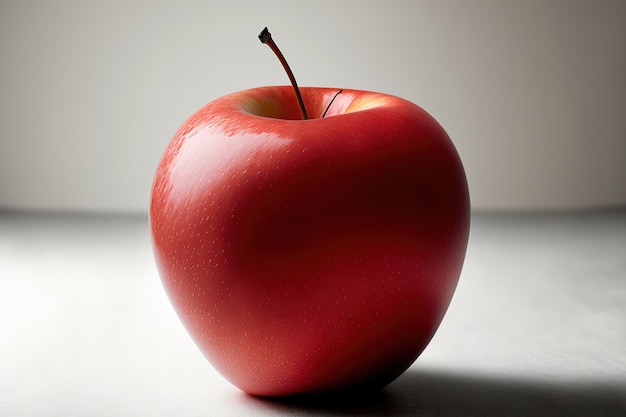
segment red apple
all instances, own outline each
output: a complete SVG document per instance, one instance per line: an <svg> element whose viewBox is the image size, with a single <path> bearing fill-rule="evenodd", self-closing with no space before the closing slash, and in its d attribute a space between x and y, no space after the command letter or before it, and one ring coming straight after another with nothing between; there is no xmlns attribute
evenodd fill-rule
<svg viewBox="0 0 626 417"><path fill-rule="evenodd" d="M425 110L403 99L379 93L323 88L304 88L301 93L311 119L301 120L291 87L264 87L239 92L215 99L188 119L171 140L158 166L152 189L150 223L156 261L166 290L180 318L202 352L224 377L248 394L271 396L332 391L363 386L385 386L408 368L427 345L439 325L450 302L461 271L468 239L470 215L467 182L459 156L444 129Z"/></svg>
<svg viewBox="0 0 626 417"><path fill-rule="evenodd" d="M180 318L206 357L227 379L247 393L271 396L333 391L350 388L385 386L408 368L427 345L441 321L455 289L463 263L469 231L469 197L463 167L451 141L440 125L421 108L398 97L362 91L315 88L300 90L286 61L265 27L258 38L274 51L288 74L293 87L265 87L232 94L213 101L189 118L171 140L158 166L152 190L150 221L155 257L165 287Z"/></svg>

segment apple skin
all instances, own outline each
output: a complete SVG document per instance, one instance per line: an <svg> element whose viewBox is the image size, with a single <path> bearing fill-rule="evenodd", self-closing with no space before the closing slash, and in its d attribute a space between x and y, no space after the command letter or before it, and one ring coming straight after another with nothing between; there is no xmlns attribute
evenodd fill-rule
<svg viewBox="0 0 626 417"><path fill-rule="evenodd" d="M210 363L230 382L247 393L260 396L282 396L385 386L404 372L427 346L445 314L459 279L468 242L470 211L468 187L461 160L444 129L420 107L404 99L384 94L344 89L335 99L324 118L320 117L339 89L305 87L301 91L311 119L301 120L291 86L277 86L246 90L215 99L189 118L173 136L158 165L151 194L150 223L154 254L163 285L181 321Z"/></svg>

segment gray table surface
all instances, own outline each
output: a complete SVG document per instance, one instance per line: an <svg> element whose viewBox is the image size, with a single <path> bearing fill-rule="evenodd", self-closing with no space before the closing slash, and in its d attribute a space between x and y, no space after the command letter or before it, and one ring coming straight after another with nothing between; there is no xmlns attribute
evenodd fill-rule
<svg viewBox="0 0 626 417"><path fill-rule="evenodd" d="M136 216L45 215L0 212L0 416L300 416L323 415L510 416L626 416L626 211L596 211L592 212L536 214L475 214L465 266L453 302L435 338L414 365L396 381L376 395L271 401L248 396L227 383L202 356L177 319L162 288L153 262L146 217Z"/></svg>

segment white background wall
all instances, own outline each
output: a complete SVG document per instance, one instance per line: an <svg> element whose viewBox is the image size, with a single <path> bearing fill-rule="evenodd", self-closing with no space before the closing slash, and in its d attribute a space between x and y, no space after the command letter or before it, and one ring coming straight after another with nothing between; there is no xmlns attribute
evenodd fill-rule
<svg viewBox="0 0 626 417"><path fill-rule="evenodd" d="M422 106L440 121L456 144L467 170L474 209L547 209L626 205L626 1L559 0L356 1L145 1L132 0L86 1L4 0L0 2L0 208L146 212L154 167L171 135L190 113L215 97L249 87L288 83L284 72L268 48L260 44L256 34L267 24L290 62L300 85L347 87L374 90L402 96Z"/></svg>

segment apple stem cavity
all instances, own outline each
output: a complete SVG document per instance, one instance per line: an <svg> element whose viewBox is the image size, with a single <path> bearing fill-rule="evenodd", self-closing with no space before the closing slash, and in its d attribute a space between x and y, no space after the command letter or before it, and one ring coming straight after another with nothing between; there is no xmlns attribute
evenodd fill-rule
<svg viewBox="0 0 626 417"><path fill-rule="evenodd" d="M259 39L263 44L267 44L277 57L286 71L295 92L296 97L301 115L302 120L307 120L308 118L307 114L301 94L294 76L287 62L282 53L272 38L271 34L266 26L259 35Z"/></svg>
<svg viewBox="0 0 626 417"><path fill-rule="evenodd" d="M330 101L322 115L321 118L324 118L326 115L330 107L334 101L335 99L343 90L339 89L341 90L338 90Z"/></svg>

